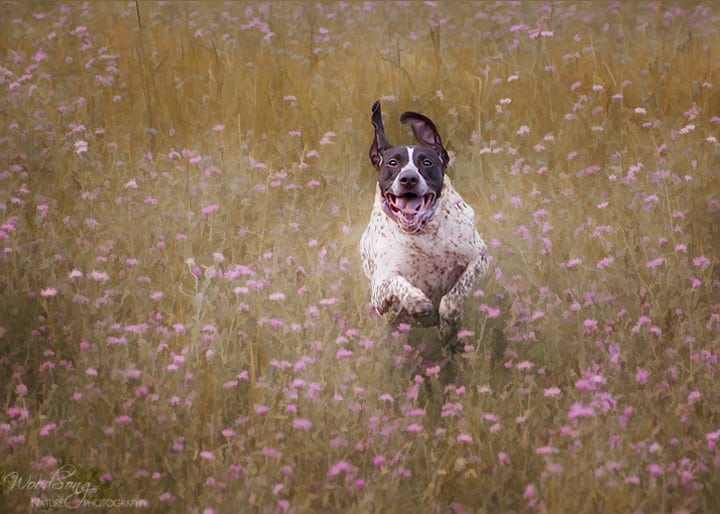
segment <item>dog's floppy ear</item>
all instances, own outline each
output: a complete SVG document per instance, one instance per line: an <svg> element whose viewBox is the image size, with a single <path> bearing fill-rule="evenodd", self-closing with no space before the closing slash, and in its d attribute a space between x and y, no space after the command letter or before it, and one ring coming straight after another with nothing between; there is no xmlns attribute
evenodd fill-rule
<svg viewBox="0 0 720 514"><path fill-rule="evenodd" d="M378 169L382 166L382 153L393 146L386 140L385 136L379 99L372 105L372 115L371 120L374 127L374 136L372 144L369 151L369 157L373 165Z"/></svg>
<svg viewBox="0 0 720 514"><path fill-rule="evenodd" d="M415 138L423 145L432 148L437 152L446 167L449 160L448 152L444 149L441 138L433 122L428 118L420 114L413 112L406 112L401 115L400 120L403 124L410 124L412 128Z"/></svg>

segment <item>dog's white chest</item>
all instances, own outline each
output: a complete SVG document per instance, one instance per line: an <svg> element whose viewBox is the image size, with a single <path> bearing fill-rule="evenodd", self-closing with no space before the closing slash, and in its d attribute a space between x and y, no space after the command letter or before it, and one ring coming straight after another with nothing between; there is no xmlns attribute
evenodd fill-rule
<svg viewBox="0 0 720 514"><path fill-rule="evenodd" d="M361 239L361 251L365 273L370 280L380 280L397 275L403 276L416 287L423 291L436 306L441 297L451 289L470 262L481 252L485 252L485 246L475 228L473 211L454 190L447 175L444 179L442 196L435 216L419 233L407 234L381 210L379 192L376 197L370 222Z"/></svg>

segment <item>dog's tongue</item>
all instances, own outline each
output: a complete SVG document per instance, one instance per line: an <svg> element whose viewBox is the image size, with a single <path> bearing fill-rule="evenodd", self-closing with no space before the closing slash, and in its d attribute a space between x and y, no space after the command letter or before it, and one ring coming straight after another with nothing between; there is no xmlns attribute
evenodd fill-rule
<svg viewBox="0 0 720 514"><path fill-rule="evenodd" d="M423 203L423 197L397 197L395 203L400 210L405 213L413 213L418 211L422 207Z"/></svg>

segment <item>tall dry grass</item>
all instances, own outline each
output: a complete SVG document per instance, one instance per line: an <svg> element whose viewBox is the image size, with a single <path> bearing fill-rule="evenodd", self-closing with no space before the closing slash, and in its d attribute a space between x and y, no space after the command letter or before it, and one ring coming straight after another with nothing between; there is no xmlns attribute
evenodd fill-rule
<svg viewBox="0 0 720 514"><path fill-rule="evenodd" d="M720 44L717 7L693 3L235 3L41 3L7 2L0 6L2 107L0 141L0 371L3 407L0 413L0 503L6 511L79 507L88 511L231 512L711 512L720 505L718 346L720 342L719 212ZM432 333L388 332L370 313L368 286L360 270L357 243L368 217L376 180L365 155L371 139L370 104L382 97L389 137L396 142L411 140L395 120L402 110L422 111L436 121L454 157L449 174L478 215L478 226L492 250L493 268L466 308L462 352L451 364L422 353L434 344Z"/></svg>

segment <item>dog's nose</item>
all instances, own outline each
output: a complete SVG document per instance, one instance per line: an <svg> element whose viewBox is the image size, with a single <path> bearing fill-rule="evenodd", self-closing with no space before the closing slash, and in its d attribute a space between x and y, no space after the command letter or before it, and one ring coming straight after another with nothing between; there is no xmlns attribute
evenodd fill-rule
<svg viewBox="0 0 720 514"><path fill-rule="evenodd" d="M418 184L419 180L418 174L412 170L403 170L399 175L397 179L400 184L406 187L410 187L410 188L414 187Z"/></svg>

